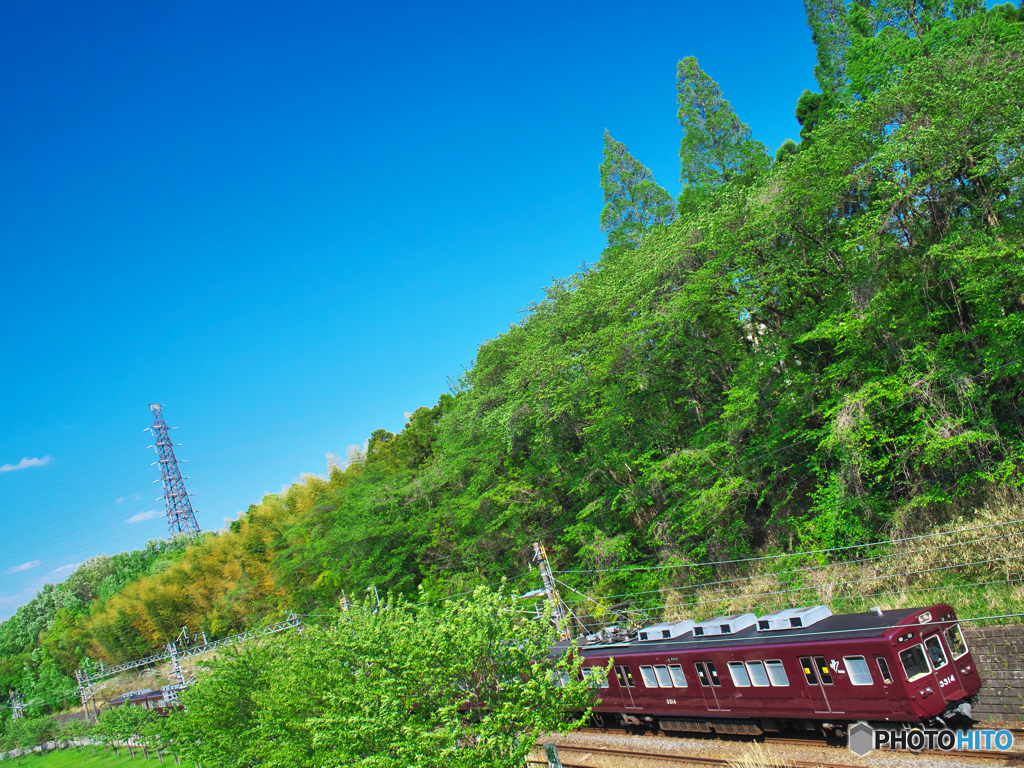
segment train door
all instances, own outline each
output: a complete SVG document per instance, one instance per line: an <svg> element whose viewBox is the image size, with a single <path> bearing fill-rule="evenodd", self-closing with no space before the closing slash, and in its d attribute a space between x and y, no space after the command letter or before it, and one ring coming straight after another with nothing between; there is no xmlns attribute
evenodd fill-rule
<svg viewBox="0 0 1024 768"><path fill-rule="evenodd" d="M620 695L623 707L628 710L635 709L641 709L640 705L636 704L633 697L633 690L635 687L635 681L628 665L616 665L614 669L619 686Z"/></svg>
<svg viewBox="0 0 1024 768"><path fill-rule="evenodd" d="M833 685L833 681L824 657L820 656L799 657L800 664L804 674L809 697L816 713L829 713L833 712L829 702L827 687Z"/></svg>
<svg viewBox="0 0 1024 768"><path fill-rule="evenodd" d="M959 699L967 695L953 662L950 645L956 645L957 635L944 637L941 632L937 632L924 639L924 646L936 678L940 695L947 701Z"/></svg>
<svg viewBox="0 0 1024 768"><path fill-rule="evenodd" d="M897 689L895 687L893 675L888 660L883 656L875 656L874 661L879 674L890 712L894 714L903 714L905 710Z"/></svg>
<svg viewBox="0 0 1024 768"><path fill-rule="evenodd" d="M696 661L695 668L706 708L710 711L724 711L719 702L719 695L721 687L721 683L714 663L710 661Z"/></svg>

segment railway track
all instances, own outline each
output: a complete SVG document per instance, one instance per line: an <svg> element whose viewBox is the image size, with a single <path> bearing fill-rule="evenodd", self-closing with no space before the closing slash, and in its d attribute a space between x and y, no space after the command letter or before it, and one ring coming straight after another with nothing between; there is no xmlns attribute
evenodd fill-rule
<svg viewBox="0 0 1024 768"><path fill-rule="evenodd" d="M730 761L724 759L679 755L673 755L625 750L598 748L593 748L564 744L557 744L560 752L572 752L611 757L629 757L637 759L665 762L670 764L681 765L728 766ZM826 763L815 761L789 761L785 764L793 768L857 768L851 765ZM592 766L562 761L563 768L592 768ZM546 760L529 759L527 763L537 765L547 765Z"/></svg>
<svg viewBox="0 0 1024 768"><path fill-rule="evenodd" d="M560 743L558 749L570 752L580 752L609 756L630 757L674 763L680 765L697 765L720 766L728 765L728 761L714 758L599 748L592 748ZM916 752L912 754L926 753L931 756L968 757L986 760L999 760L1009 764L1024 764L1024 752L1007 752L996 750L943 750L935 749ZM720 739L716 734L681 734L649 731L639 733L635 730L623 728L600 728L588 727L577 729L576 733L618 735L631 735L657 739L680 737L712 739ZM831 740L766 736L761 740L766 744L785 745L816 748L825 747L836 749L846 749L845 741ZM788 761L787 765L797 768L853 768L849 765L801 761ZM1024 744L1024 729L1009 729L1016 744ZM564 768L592 768L588 766L563 762ZM543 760L537 764L547 765Z"/></svg>
<svg viewBox="0 0 1024 768"><path fill-rule="evenodd" d="M995 750L960 750L922 749L911 754L926 754L930 756L971 757L985 759L996 759L1024 763L1024 752L1010 752ZM845 749L846 745L842 745L815 739L784 738L766 737L763 743L770 744L809 747L824 747ZM885 752L890 751L887 746L878 751ZM1019 743L1019 736L1015 733L1015 743Z"/></svg>

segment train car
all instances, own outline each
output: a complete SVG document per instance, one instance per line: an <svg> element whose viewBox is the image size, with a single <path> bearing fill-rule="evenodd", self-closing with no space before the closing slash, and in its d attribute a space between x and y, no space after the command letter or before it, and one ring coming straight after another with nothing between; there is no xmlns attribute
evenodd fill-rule
<svg viewBox="0 0 1024 768"><path fill-rule="evenodd" d="M793 729L831 731L843 736L846 725L857 720L942 726L954 717L968 717L982 683L952 608L944 603L921 608L891 610L833 616L826 606L794 608L759 617L752 614L724 616L701 622L685 621L648 627L625 639L611 631L578 640L584 673L598 691L595 720L676 731L758 734ZM611 659L612 672L604 675Z"/></svg>
<svg viewBox="0 0 1024 768"><path fill-rule="evenodd" d="M135 706L147 709L156 710L158 714L166 714L172 709L179 709L180 705L166 697L164 690L143 689L145 690L132 691L118 696L110 701L110 706L115 707L126 706Z"/></svg>

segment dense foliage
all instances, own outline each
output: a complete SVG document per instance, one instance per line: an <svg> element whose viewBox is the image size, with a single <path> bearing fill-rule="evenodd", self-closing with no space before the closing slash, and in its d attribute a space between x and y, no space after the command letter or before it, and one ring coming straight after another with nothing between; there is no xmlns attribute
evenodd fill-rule
<svg viewBox="0 0 1024 768"><path fill-rule="evenodd" d="M519 766L541 734L577 726L588 710L592 693L578 677L582 657L549 657L549 649L559 636L549 625L521 616L521 607L504 595L481 588L465 599L415 605L392 597L386 610L377 611L373 600L351 608L326 628L313 628L242 649L209 664L198 684L183 696L188 711L170 716L167 737L183 755L211 768L256 764L267 766L375 766L379 768Z"/></svg>
<svg viewBox="0 0 1024 768"><path fill-rule="evenodd" d="M682 194L674 203L624 145L606 134L601 179L606 205L600 221L610 243L597 262L554 284L507 333L481 345L473 366L435 406L417 409L402 432L375 431L364 452L255 505L226 531L208 535L194 547L161 554L127 579L81 578L84 587L50 588L0 629L0 672L6 684L41 685L48 669L66 676L84 652L114 660L132 657L167 640L182 625L222 635L293 609L316 617L369 587L436 598L507 576L530 578L531 541L543 540L557 568L583 570L560 575L597 622L602 612L665 606L661 589L715 580L720 560L847 546L969 518L980 508L1019 505L1024 457L1024 258L1020 249L1024 135L1024 43L1020 10L1008 4L988 11L967 0L807 0L808 19L817 47L819 93L803 93L796 106L801 141L787 141L773 156L753 138L710 75L689 57L678 65ZM618 571L619 566L679 563L705 567ZM985 579L985 573L950 571L949 584ZM700 614L703 607L682 592L674 608ZM1007 578L1020 576L1019 565L992 567Z"/></svg>
<svg viewBox="0 0 1024 768"><path fill-rule="evenodd" d="M83 626L92 612L102 612L105 605L128 585L145 576L162 572L185 555L187 541L183 538L149 541L144 549L120 553L113 556L100 555L85 561L61 585L47 585L34 599L19 607L12 617L0 625L0 690L21 689L32 713L49 710L75 698L76 692L73 674L89 653L94 656L104 651Z"/></svg>

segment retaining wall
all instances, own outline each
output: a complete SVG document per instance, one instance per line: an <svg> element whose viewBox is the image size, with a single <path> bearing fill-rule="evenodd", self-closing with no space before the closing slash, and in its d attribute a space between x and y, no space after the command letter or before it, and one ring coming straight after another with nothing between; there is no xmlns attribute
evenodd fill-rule
<svg viewBox="0 0 1024 768"><path fill-rule="evenodd" d="M1024 721L1024 625L1004 625L1000 626L973 628L964 627L964 634L984 683L979 695L979 703L972 710L973 717L979 720L1014 721Z"/></svg>

